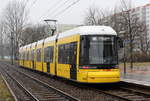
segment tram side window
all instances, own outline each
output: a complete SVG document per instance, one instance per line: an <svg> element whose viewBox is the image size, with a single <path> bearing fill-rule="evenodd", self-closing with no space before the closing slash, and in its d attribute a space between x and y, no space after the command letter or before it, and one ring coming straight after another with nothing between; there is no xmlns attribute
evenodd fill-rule
<svg viewBox="0 0 150 101"><path fill-rule="evenodd" d="M50 62L53 62L53 60L54 48L52 45L50 48Z"/></svg>
<svg viewBox="0 0 150 101"><path fill-rule="evenodd" d="M31 53L31 60L34 61L34 50L32 50Z"/></svg>
<svg viewBox="0 0 150 101"><path fill-rule="evenodd" d="M25 60L25 52L23 52L23 60Z"/></svg>
<svg viewBox="0 0 150 101"><path fill-rule="evenodd" d="M20 55L20 60L23 60L23 52L21 52Z"/></svg>
<svg viewBox="0 0 150 101"><path fill-rule="evenodd" d="M27 52L25 52L25 60L27 60Z"/></svg>
<svg viewBox="0 0 150 101"><path fill-rule="evenodd" d="M54 47L52 46L50 46L44 49L44 62L48 62L52 63L53 61L53 53Z"/></svg>
<svg viewBox="0 0 150 101"><path fill-rule="evenodd" d="M37 61L40 62L41 60L41 49L37 49Z"/></svg>
<svg viewBox="0 0 150 101"><path fill-rule="evenodd" d="M73 42L68 44L59 45L58 60L59 63L64 64L76 64L77 49L77 42Z"/></svg>
<svg viewBox="0 0 150 101"><path fill-rule="evenodd" d="M27 58L31 61L32 60L31 57L31 51L29 51L29 58Z"/></svg>
<svg viewBox="0 0 150 101"><path fill-rule="evenodd" d="M26 60L29 60L29 51L27 51L26 54Z"/></svg>
<svg viewBox="0 0 150 101"><path fill-rule="evenodd" d="M48 53L48 48L44 48L44 62L47 62L48 59L47 58L49 54Z"/></svg>
<svg viewBox="0 0 150 101"><path fill-rule="evenodd" d="M19 60L23 60L21 58L22 54L23 53L19 52Z"/></svg>
<svg viewBox="0 0 150 101"><path fill-rule="evenodd" d="M77 51L77 42L74 42L70 44L70 64L76 64Z"/></svg>
<svg viewBox="0 0 150 101"><path fill-rule="evenodd" d="M64 51L65 49L64 45L59 45L58 54L58 62L63 64L65 62L64 57L64 53L65 55Z"/></svg>
<svg viewBox="0 0 150 101"><path fill-rule="evenodd" d="M30 51L28 51L27 54L27 59L29 62L30 58Z"/></svg>
<svg viewBox="0 0 150 101"><path fill-rule="evenodd" d="M26 60L26 52L24 52L24 60Z"/></svg>
<svg viewBox="0 0 150 101"><path fill-rule="evenodd" d="M22 60L24 60L24 52L22 52Z"/></svg>
<svg viewBox="0 0 150 101"><path fill-rule="evenodd" d="M70 64L70 44L65 44L64 47L65 45L65 50L64 54L65 56L64 55L65 61L64 63L66 64Z"/></svg>
<svg viewBox="0 0 150 101"><path fill-rule="evenodd" d="M25 60L25 51L23 54L23 60Z"/></svg>

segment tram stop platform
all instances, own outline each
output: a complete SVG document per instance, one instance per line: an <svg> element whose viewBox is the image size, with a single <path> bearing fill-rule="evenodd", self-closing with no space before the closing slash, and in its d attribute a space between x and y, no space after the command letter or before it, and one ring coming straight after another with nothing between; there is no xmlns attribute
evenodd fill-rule
<svg viewBox="0 0 150 101"><path fill-rule="evenodd" d="M150 86L150 75L146 75L131 73L127 73L125 74L121 74L121 81L129 83L132 83L140 85Z"/></svg>
<svg viewBox="0 0 150 101"><path fill-rule="evenodd" d="M140 85L150 86L150 67L149 66L146 66L142 67L133 67L135 68L131 71L132 70L128 69L125 74L123 68L121 68L121 81L129 83L132 83Z"/></svg>

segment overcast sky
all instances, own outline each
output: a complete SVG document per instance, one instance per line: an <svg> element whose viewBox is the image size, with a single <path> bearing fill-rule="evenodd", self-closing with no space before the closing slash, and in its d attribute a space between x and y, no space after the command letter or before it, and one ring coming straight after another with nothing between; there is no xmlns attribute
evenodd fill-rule
<svg viewBox="0 0 150 101"><path fill-rule="evenodd" d="M92 6L95 6L99 8L106 9L110 9L114 7L115 5L119 5L120 1L121 0L80 0L78 3L66 10L65 11L64 13L59 13L63 10L73 2L78 0L28 0L28 8L30 8L30 21L34 23L41 23L44 19L53 18L54 18L55 15L60 15L55 17L59 22L59 23L68 24L82 24L85 16L85 14L88 8ZM150 3L150 0L132 0L132 4L133 3L135 7L140 6L142 6L146 4ZM3 10L8 2L13 0L0 0L0 12L1 14ZM22 0L24 1L26 0Z"/></svg>

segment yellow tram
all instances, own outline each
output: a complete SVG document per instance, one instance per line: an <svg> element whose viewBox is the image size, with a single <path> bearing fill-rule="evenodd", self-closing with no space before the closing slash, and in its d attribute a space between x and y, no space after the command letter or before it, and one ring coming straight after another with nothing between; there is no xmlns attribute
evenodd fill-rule
<svg viewBox="0 0 150 101"><path fill-rule="evenodd" d="M19 64L21 66L39 71L71 80L79 82L88 83L110 83L119 82L120 80L120 71L118 67L118 46L120 45L118 39L117 34L111 27L105 26L82 26L77 28L61 33L55 35L31 44L21 47L19 50L20 57Z"/></svg>

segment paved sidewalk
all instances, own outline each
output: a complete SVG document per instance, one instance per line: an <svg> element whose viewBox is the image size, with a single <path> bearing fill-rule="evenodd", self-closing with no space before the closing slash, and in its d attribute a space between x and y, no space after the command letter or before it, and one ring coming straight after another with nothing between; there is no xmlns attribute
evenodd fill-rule
<svg viewBox="0 0 150 101"><path fill-rule="evenodd" d="M149 76L146 72L146 74L142 73L138 73L136 72L134 73L133 71L132 73L128 73L124 74L122 72L121 77L121 81L132 83L143 85L148 86L150 86L150 73Z"/></svg>

